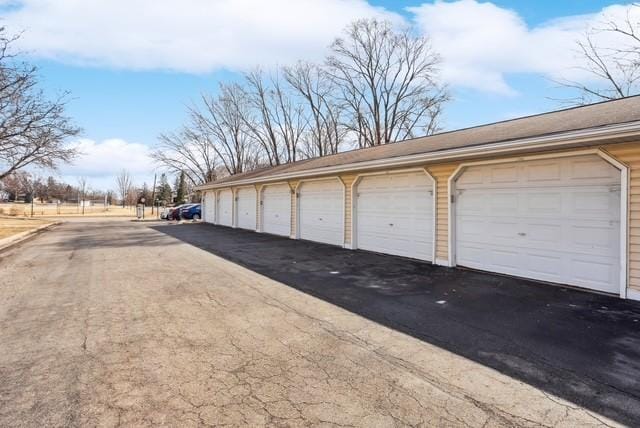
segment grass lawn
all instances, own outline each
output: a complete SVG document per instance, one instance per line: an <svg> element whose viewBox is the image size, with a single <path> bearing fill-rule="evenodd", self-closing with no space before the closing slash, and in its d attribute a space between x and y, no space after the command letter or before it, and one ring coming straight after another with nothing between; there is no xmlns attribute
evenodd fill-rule
<svg viewBox="0 0 640 428"><path fill-rule="evenodd" d="M8 217L0 217L0 239L6 238L13 235L23 232L35 229L43 225L52 223L51 221L45 220Z"/></svg>
<svg viewBox="0 0 640 428"><path fill-rule="evenodd" d="M136 208L130 206L124 207L112 205L107 208L101 205L97 205L86 207L83 214L82 208L75 205L66 204L62 205L50 204L42 204L36 203L33 208L33 217L127 217L136 218ZM31 217L31 205L23 203L6 203L0 203L0 216L25 217ZM145 212L145 217L156 217L155 209L153 216L151 213L151 207L146 207Z"/></svg>

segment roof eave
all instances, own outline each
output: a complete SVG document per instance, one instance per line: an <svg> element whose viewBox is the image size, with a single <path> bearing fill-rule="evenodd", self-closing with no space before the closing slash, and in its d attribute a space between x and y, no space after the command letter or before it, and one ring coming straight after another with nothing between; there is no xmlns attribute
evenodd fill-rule
<svg viewBox="0 0 640 428"><path fill-rule="evenodd" d="M196 190L209 190L229 187L282 181L317 176L321 176L380 168L386 168L408 166L425 163L452 161L474 156L509 153L541 149L590 145L626 138L640 136L640 121L635 121L622 124L617 124L560 133L537 137L533 137L502 142L478 145L382 159L304 170L288 173L270 175L242 180L236 180L220 183L210 183L196 186Z"/></svg>

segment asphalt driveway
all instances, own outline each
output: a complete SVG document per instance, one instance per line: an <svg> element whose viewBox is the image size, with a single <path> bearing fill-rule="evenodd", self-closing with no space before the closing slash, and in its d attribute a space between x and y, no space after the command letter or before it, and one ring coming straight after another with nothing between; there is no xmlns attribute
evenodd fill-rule
<svg viewBox="0 0 640 428"><path fill-rule="evenodd" d="M497 275L433 266L427 263L360 251L350 251L331 246L283 238L206 224L185 224L178 226L160 225L157 230L212 253L301 291L400 332L467 358L550 393L618 421L635 425L640 424L640 303L606 296Z"/></svg>
<svg viewBox="0 0 640 428"><path fill-rule="evenodd" d="M490 276L464 275L418 263L199 224L167 225L98 219L70 221L0 254L0 427L82 426L325 426L588 427L638 425L633 335L626 326L636 312L632 305L614 301L609 309L601 309L591 295L557 294L580 306L571 317L565 315L567 303L543 304L552 297L532 286L527 294L515 297L510 285ZM549 332L549 320L560 324L558 330L577 329L570 346L562 342L550 357L544 354L558 333ZM563 365L588 347L581 361L593 368L599 361L608 365L587 377L587 368L563 369ZM582 316L595 332L590 346L576 319ZM596 343L606 333L612 335L607 345ZM619 379L625 360L631 367ZM593 305L597 312L586 310L584 305ZM257 272L282 279L278 282Z"/></svg>

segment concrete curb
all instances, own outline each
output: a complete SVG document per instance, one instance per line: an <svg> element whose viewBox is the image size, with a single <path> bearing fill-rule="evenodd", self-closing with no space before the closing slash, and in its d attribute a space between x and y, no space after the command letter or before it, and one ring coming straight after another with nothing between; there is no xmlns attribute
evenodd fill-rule
<svg viewBox="0 0 640 428"><path fill-rule="evenodd" d="M53 223L42 225L32 230L24 231L12 236L6 238L0 239L0 253L14 246L27 240L48 229L58 225L63 222L53 222Z"/></svg>

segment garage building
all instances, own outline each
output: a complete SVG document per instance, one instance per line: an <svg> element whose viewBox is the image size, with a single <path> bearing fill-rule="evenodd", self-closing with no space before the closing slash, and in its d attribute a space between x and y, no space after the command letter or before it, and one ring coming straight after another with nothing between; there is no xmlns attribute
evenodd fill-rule
<svg viewBox="0 0 640 428"><path fill-rule="evenodd" d="M413 258L449 267L460 266L603 292L640 300L640 96L589 105L475 127L253 171L217 180L198 187L204 194L206 222L345 247Z"/></svg>

